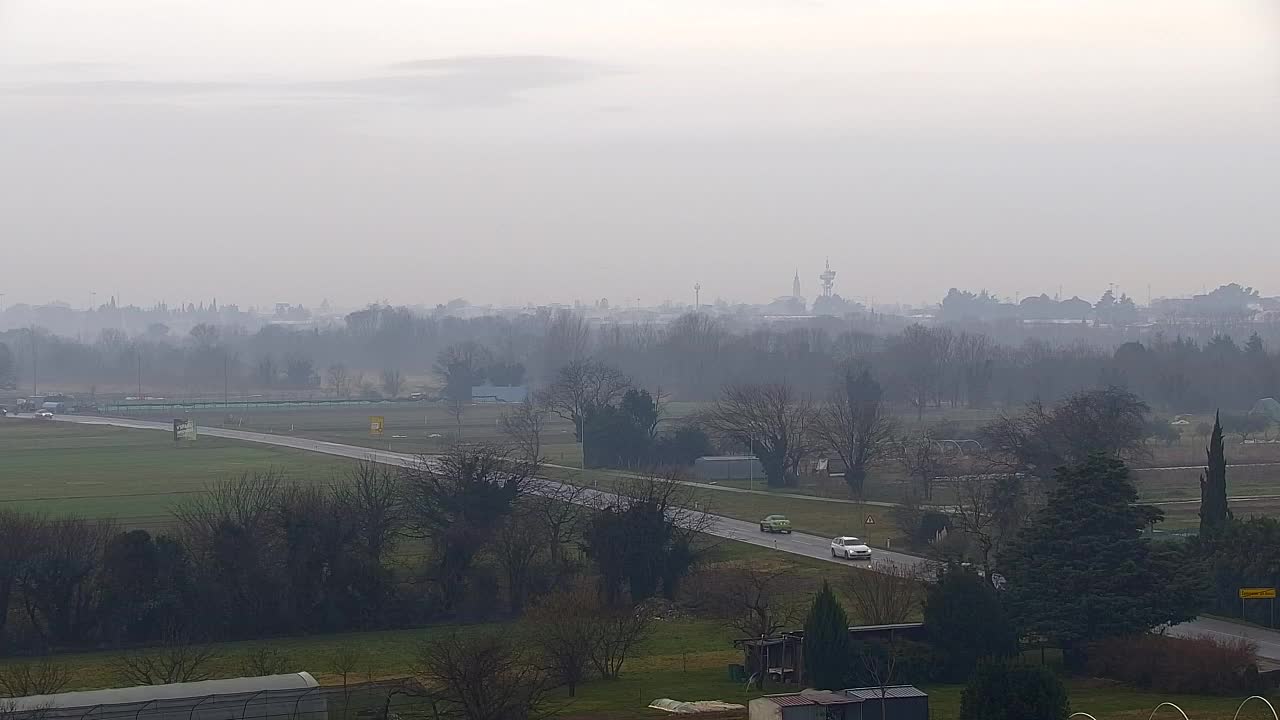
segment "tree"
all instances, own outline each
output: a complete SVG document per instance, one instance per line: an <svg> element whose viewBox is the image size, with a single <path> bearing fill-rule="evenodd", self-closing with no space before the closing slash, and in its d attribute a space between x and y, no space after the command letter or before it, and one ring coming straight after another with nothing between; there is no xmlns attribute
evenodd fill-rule
<svg viewBox="0 0 1280 720"><path fill-rule="evenodd" d="M820 689L836 690L842 687L849 675L850 643L848 618L828 583L824 581L821 590L815 595L804 626L803 659L807 685Z"/></svg>
<svg viewBox="0 0 1280 720"><path fill-rule="evenodd" d="M399 369L389 368L381 371L381 385L384 395L390 398L397 398L404 391L405 381L403 375Z"/></svg>
<svg viewBox="0 0 1280 720"><path fill-rule="evenodd" d="M326 371L326 376L330 387L336 396L341 397L350 397L351 393L352 381L351 375L346 365L339 363L334 363L329 366Z"/></svg>
<svg viewBox="0 0 1280 720"><path fill-rule="evenodd" d="M994 660L981 663L962 692L960 716L961 720L1066 720L1070 711L1066 689L1060 679L1045 667L1025 665L1008 661Z"/></svg>
<svg viewBox="0 0 1280 720"><path fill-rule="evenodd" d="M186 635L176 634L168 637L161 647L131 651L116 657L114 664L116 673L120 683L126 686L149 685L159 685L207 680L212 674L211 664L218 660L218 654L209 646L193 644Z"/></svg>
<svg viewBox="0 0 1280 720"><path fill-rule="evenodd" d="M276 648L266 645L260 645L248 649L242 653L238 659L238 670L242 677L261 677L288 673L292 666L292 660L288 654Z"/></svg>
<svg viewBox="0 0 1280 720"><path fill-rule="evenodd" d="M994 562L1005 542L1012 538L1023 518L1029 511L1029 499L1025 491L1023 479L1014 474L1000 473L975 473L957 477L953 482L955 503L951 517L955 527L970 537L978 548L980 562L986 577L991 577Z"/></svg>
<svg viewBox="0 0 1280 720"><path fill-rule="evenodd" d="M595 591L581 584L575 584L545 596L537 602L526 617L525 622L531 642L537 647L553 677L567 688L570 698L575 696L577 686L586 679L594 648L599 639L595 633L596 617L601 610Z"/></svg>
<svg viewBox="0 0 1280 720"><path fill-rule="evenodd" d="M460 441L462 436L462 421L466 411L467 401L460 398L451 397L446 400L446 413L454 419L456 424L456 432L455 441Z"/></svg>
<svg viewBox="0 0 1280 720"><path fill-rule="evenodd" d="M60 693L70 682L71 674L65 666L56 663L50 658L44 657L37 661L31 662L12 662L0 667L0 697L17 698L40 695L50 695Z"/></svg>
<svg viewBox="0 0 1280 720"><path fill-rule="evenodd" d="M536 720L553 716L555 712L550 696L552 684L548 677L522 649L515 639L496 634L463 637L455 634L426 644L420 649L415 669L422 691L435 707L437 717L465 720Z"/></svg>
<svg viewBox="0 0 1280 720"><path fill-rule="evenodd" d="M1205 472L1200 477L1201 500L1199 537L1204 541L1210 542L1224 530L1233 517L1227 503L1226 466L1222 428L1220 418L1216 415L1208 448Z"/></svg>
<svg viewBox="0 0 1280 720"><path fill-rule="evenodd" d="M943 653L945 663L943 677L949 682L960 682L973 672L980 659L1014 657L1019 650L1017 634L990 582L972 571L952 565L945 570L927 589L923 608L923 619L931 644Z"/></svg>
<svg viewBox="0 0 1280 720"><path fill-rule="evenodd" d="M258 360L255 371L256 378L261 386L267 388L275 386L280 371L275 358L269 353L261 356Z"/></svg>
<svg viewBox="0 0 1280 720"><path fill-rule="evenodd" d="M1140 536L1143 529L1163 518L1161 511L1137 504L1137 495L1124 462L1097 452L1082 463L1060 469L1048 501L1022 529L1001 560L1009 587L1005 592L1009 610L1019 628L1049 638L1060 646L1069 665L1079 667L1086 644L1100 639L1143 632L1160 625L1190 620L1197 614L1205 593L1197 564L1178 560L1176 549L1154 548Z"/></svg>
<svg viewBox="0 0 1280 720"><path fill-rule="evenodd" d="M45 532L44 521L38 516L23 512L0 508L0 638L3 638L15 590L20 586L22 577L31 561L40 549L40 544Z"/></svg>
<svg viewBox="0 0 1280 720"><path fill-rule="evenodd" d="M541 521L541 517L532 510L518 506L497 530L494 551L495 559L506 576L509 605L512 616L519 616L523 610L527 599L533 589L532 585L539 568L538 561L548 543L546 528Z"/></svg>
<svg viewBox="0 0 1280 720"><path fill-rule="evenodd" d="M882 389L866 368L857 373L852 367L846 367L829 398L816 414L813 426L815 436L827 450L834 452L844 465L846 483L854 497L861 497L868 466L887 451L888 443L895 430L895 424L884 404Z"/></svg>
<svg viewBox="0 0 1280 720"><path fill-rule="evenodd" d="M436 578L446 610L454 610L465 588L477 554L492 541L498 529L512 512L518 499L526 494L538 469L537 464L515 459L504 449L483 445L454 447L441 456L422 457L419 462L402 470L401 483L403 487L407 529L412 535L431 541L436 553Z"/></svg>
<svg viewBox="0 0 1280 720"><path fill-rule="evenodd" d="M704 425L713 431L750 450L759 459L770 487L782 487L797 473L800 464L810 447L807 439L813 416L812 406L808 399L799 395L791 385L786 383L765 384L732 384L725 387L715 405L704 417Z"/></svg>
<svg viewBox="0 0 1280 720"><path fill-rule="evenodd" d="M618 602L624 587L629 590L633 603L648 599L660 592L669 600L676 599L680 583L701 557L703 551L700 536L713 527L714 517L696 509L694 490L674 477L649 474L628 480L616 494L602 497L604 504L598 508L583 538L584 550L597 566L607 601L612 605Z"/></svg>
<svg viewBox="0 0 1280 720"><path fill-rule="evenodd" d="M532 462L541 460L541 438L547 415L545 410L530 399L526 399L512 409L501 414L498 421L499 431L508 438L522 458Z"/></svg>
<svg viewBox="0 0 1280 720"><path fill-rule="evenodd" d="M471 398L472 387L481 385L485 378L485 369L492 363L492 354L488 348L473 341L466 341L445 347L438 355L435 371L445 382L444 394L447 399L468 402Z"/></svg>
<svg viewBox="0 0 1280 720"><path fill-rule="evenodd" d="M624 662L637 645L650 637L655 611L646 602L633 605L605 606L592 616L591 634L595 640L592 645L591 656L592 665L601 678L608 680L617 679L620 675Z"/></svg>
<svg viewBox="0 0 1280 720"><path fill-rule="evenodd" d="M16 367L13 354L7 344L0 342L0 389L13 389L16 385Z"/></svg>
<svg viewBox="0 0 1280 720"><path fill-rule="evenodd" d="M912 491L923 500L932 500L933 488L936 480L947 472L951 464L944 447L926 431L918 436L904 439L899 445L898 461L914 485Z"/></svg>
<svg viewBox="0 0 1280 720"><path fill-rule="evenodd" d="M790 566L764 567L754 563L737 563L727 568L724 576L719 578L713 592L718 605L727 615L727 624L743 637L753 638L770 637L791 626L798 620L799 608L790 593L795 574Z"/></svg>
<svg viewBox="0 0 1280 720"><path fill-rule="evenodd" d="M1019 416L1003 415L980 429L980 438L992 461L1013 471L1026 473L1044 479L1052 478L1054 470L1064 465L1084 462L1092 453L1099 452L1113 458L1130 459L1144 456L1147 433L1146 416L1150 408L1137 395L1116 386L1105 389L1076 393L1049 409L1037 401L1028 405Z"/></svg>
<svg viewBox="0 0 1280 720"><path fill-rule="evenodd" d="M297 388L307 388L316 386L319 382L319 376L311 359L300 355L288 355L285 359L285 378L290 387Z"/></svg>
<svg viewBox="0 0 1280 720"><path fill-rule="evenodd" d="M574 427L575 439L581 441L584 418L602 408L617 404L632 385L630 378L611 365L595 360L575 360L559 369L554 381L539 396L540 404L561 418L571 422Z"/></svg>
<svg viewBox="0 0 1280 720"><path fill-rule="evenodd" d="M854 612L860 623L872 625L882 625L903 623L915 616L924 595L923 578L914 566L883 560L876 563L874 569L856 571L848 577L844 585L845 594L850 600Z"/></svg>
<svg viewBox="0 0 1280 720"><path fill-rule="evenodd" d="M99 592L97 577L102 567L104 552L109 539L116 533L114 523L109 520L90 520L74 517L65 517L44 524L39 537L37 549L19 575L19 585L27 616L33 628L44 642L54 644L82 642L97 627Z"/></svg>

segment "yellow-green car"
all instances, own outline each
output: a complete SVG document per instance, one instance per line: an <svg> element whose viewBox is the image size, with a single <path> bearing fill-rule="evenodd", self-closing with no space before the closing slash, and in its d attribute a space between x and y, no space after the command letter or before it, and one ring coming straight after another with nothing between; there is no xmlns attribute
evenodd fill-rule
<svg viewBox="0 0 1280 720"><path fill-rule="evenodd" d="M792 530L790 521L784 515L774 514L766 517L760 521L760 528L761 532L791 534Z"/></svg>

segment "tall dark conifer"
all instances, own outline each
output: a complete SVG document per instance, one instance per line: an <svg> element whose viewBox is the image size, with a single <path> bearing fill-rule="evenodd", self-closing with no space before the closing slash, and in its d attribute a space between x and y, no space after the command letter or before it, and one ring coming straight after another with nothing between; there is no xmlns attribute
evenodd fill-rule
<svg viewBox="0 0 1280 720"><path fill-rule="evenodd" d="M1232 518L1227 502L1226 475L1226 466L1222 428L1219 417L1215 413L1215 421L1207 453L1207 463L1205 471L1200 477L1201 497L1200 524L1199 535L1202 541L1210 541L1219 536Z"/></svg>
<svg viewBox="0 0 1280 720"><path fill-rule="evenodd" d="M819 689L837 690L841 688L849 677L850 650L849 625L846 613L828 584L824 581L821 591L815 596L805 623L803 644L804 672L804 684Z"/></svg>

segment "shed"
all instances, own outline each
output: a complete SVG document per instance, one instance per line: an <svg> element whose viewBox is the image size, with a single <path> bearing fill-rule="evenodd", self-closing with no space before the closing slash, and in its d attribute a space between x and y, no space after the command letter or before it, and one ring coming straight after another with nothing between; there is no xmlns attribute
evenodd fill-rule
<svg viewBox="0 0 1280 720"><path fill-rule="evenodd" d="M861 688L845 690L843 694L862 700L861 709L864 717L870 720L881 718L885 720L929 720L928 694L912 686L886 686L883 690L884 713L881 713L882 689L878 687Z"/></svg>
<svg viewBox="0 0 1280 720"><path fill-rule="evenodd" d="M816 690L805 690L795 693L768 695L754 699L749 704L749 720L862 720L860 709L862 699L842 693Z"/></svg>
<svg viewBox="0 0 1280 720"><path fill-rule="evenodd" d="M753 479L765 480L764 468L756 457L748 455L742 456L705 456L697 458L694 462L694 474L699 480L706 481L746 480Z"/></svg>
<svg viewBox="0 0 1280 720"><path fill-rule="evenodd" d="M265 720L269 718L288 718L292 720L327 720L327 702L316 681L308 672L290 674L158 685L34 696L13 699L6 714L13 718L30 718L40 720Z"/></svg>

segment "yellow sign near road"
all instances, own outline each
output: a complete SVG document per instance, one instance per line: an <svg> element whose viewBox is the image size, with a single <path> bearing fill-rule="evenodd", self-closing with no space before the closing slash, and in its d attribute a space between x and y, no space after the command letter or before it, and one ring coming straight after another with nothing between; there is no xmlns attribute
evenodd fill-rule
<svg viewBox="0 0 1280 720"><path fill-rule="evenodd" d="M1276 599L1278 591L1274 588L1240 588L1239 593L1240 599Z"/></svg>
<svg viewBox="0 0 1280 720"><path fill-rule="evenodd" d="M370 416L369 420L370 424L369 430L371 435L382 435L384 430L385 422L385 418L382 416Z"/></svg>

